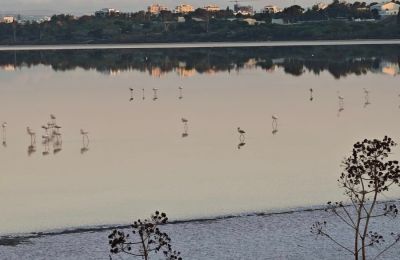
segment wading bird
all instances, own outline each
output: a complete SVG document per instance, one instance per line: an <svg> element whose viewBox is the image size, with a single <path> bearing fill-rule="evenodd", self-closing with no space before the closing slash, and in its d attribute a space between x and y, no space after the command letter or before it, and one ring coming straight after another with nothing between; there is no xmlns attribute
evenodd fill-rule
<svg viewBox="0 0 400 260"><path fill-rule="evenodd" d="M182 94L183 87L180 86L178 89L179 89L179 95L178 99L182 99L183 97L183 92Z"/></svg>
<svg viewBox="0 0 400 260"><path fill-rule="evenodd" d="M81 133L83 139L82 139L84 143L85 137L88 143L89 141L89 139L88 134L90 133L82 129L80 129L80 133Z"/></svg>
<svg viewBox="0 0 400 260"><path fill-rule="evenodd" d="M7 122L3 122L2 125L2 143L5 148L7 145L6 136Z"/></svg>
<svg viewBox="0 0 400 260"><path fill-rule="evenodd" d="M36 142L36 136L35 132L30 129L30 127L27 127L27 132L29 136L30 134L31 141L31 145L35 144Z"/></svg>
<svg viewBox="0 0 400 260"><path fill-rule="evenodd" d="M53 124L56 124L56 116L54 114L50 114L50 117Z"/></svg>
<svg viewBox="0 0 400 260"><path fill-rule="evenodd" d="M152 89L154 93L153 96L153 101L156 101L158 99L158 95L157 94L158 88L154 88Z"/></svg>

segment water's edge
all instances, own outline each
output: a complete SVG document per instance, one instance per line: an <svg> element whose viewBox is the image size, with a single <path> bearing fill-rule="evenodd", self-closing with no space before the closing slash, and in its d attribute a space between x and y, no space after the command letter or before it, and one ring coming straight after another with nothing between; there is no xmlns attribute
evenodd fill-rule
<svg viewBox="0 0 400 260"><path fill-rule="evenodd" d="M80 227L52 230L40 232L35 232L15 234L8 234L0 236L0 246L15 246L22 244L30 243L30 240L43 237L49 237L69 234L92 233L97 233L110 230L119 229L124 229L129 228L132 224L112 224L108 225L103 225ZM189 219L174 220L170 221L165 225L173 225L189 223L207 223L237 218L242 218L255 216L266 217L277 215L289 215L297 213L323 211L327 208L323 205L319 205L317 206L290 208L285 209L260 212L252 212L240 214L236 214L222 215L213 217L209 217ZM391 203L400 202L400 199L393 199L389 200L381 201L377 204Z"/></svg>
<svg viewBox="0 0 400 260"><path fill-rule="evenodd" d="M298 46L319 46L342 45L387 45L400 44L400 39L384 40L366 40L360 39L358 40L336 40L314 41L286 41L252 42L222 42L192 43L156 43L118 44L78 44L56 45L14 45L0 46L0 51L12 51L35 50L74 50L97 49L157 49L180 48L225 48L248 47L255 47Z"/></svg>
<svg viewBox="0 0 400 260"><path fill-rule="evenodd" d="M43 237L50 237L54 236L70 234L91 233L97 233L110 230L119 229L124 229L129 228L132 224L112 224L110 225L102 225L83 227L67 228L60 230L52 230L40 232L35 232L15 234L8 234L0 236L0 246L16 246L22 244L30 243L30 240ZM187 219L175 220L169 221L167 225L174 225L188 223L203 223L219 221L237 218L241 218L255 216L264 216L266 217L276 215L288 215L296 213L305 212L309 212L320 211L325 210L325 207L320 205L321 206L315 206L304 208L299 208L287 209L278 211L262 212L256 212L239 214L219 215L221 216Z"/></svg>

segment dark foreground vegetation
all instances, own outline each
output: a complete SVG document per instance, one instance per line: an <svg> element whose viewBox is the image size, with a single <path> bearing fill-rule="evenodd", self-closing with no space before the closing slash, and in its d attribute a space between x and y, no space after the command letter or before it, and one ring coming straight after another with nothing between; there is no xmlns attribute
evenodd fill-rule
<svg viewBox="0 0 400 260"><path fill-rule="evenodd" d="M317 74L327 71L337 79L349 75L358 75L381 70L382 64L400 64L400 45L390 45L368 46L362 46L313 46L290 48L292 47L270 47L244 48L206 48L184 49L132 49L110 50L77 50L27 51L14 51L0 52L0 66L9 66L20 68L25 66L46 65L57 71L73 70L79 68L87 70L95 70L102 73L109 73L113 71L127 71L134 70L143 72L164 74L181 70L193 70L198 73L225 72L243 69L250 63L254 66L266 70L281 68L288 74L299 76L308 71Z"/></svg>
<svg viewBox="0 0 400 260"><path fill-rule="evenodd" d="M370 5L364 2L346 3L335 0L326 8L321 10L316 6L306 10L298 5L288 7L278 13L257 13L251 16L235 15L229 8L218 12L208 12L202 9L198 9L186 15L163 11L157 16L144 11L133 13L121 13L103 16L86 16L76 17L69 15L53 15L51 20L39 23L35 22L0 24L0 44L60 44L83 43L138 43L161 42L196 42L219 41L258 41L281 40L323 40L346 39L387 39L400 38L400 28L399 17L394 16L383 19L375 12L369 9ZM253 26L244 20L250 18L257 21ZM272 21L279 19L284 24L276 24Z"/></svg>
<svg viewBox="0 0 400 260"><path fill-rule="evenodd" d="M392 154L392 151L397 144L389 137L385 136L382 140L376 139L370 140L366 139L360 142L354 144L351 155L343 161L343 171L340 176L338 181L339 185L344 191L347 201L343 202L328 202L327 210L339 218L354 234L354 241L343 241L332 236L327 228L327 222L317 222L311 227L311 232L317 235L325 237L330 240L336 245L353 255L355 260L362 259L375 259L383 255L400 241L400 234L394 231L389 234L383 234L378 230L370 230L371 221L379 221L379 217L396 218L399 212L396 203L383 203L379 204L379 200L390 190L399 188L400 184L400 168L398 160L389 160ZM380 246L382 250L374 258L368 255L367 247Z"/></svg>

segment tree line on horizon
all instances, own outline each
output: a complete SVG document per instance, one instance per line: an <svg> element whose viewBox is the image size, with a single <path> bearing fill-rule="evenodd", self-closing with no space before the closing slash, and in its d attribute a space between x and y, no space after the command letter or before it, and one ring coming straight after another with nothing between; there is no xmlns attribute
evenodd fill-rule
<svg viewBox="0 0 400 260"><path fill-rule="evenodd" d="M386 19L366 22L350 22L355 19L379 19L379 14L369 9L370 4L363 2L346 3L336 0L323 9L314 6L306 10L298 5L290 6L277 13L258 13L246 16L239 14L235 15L230 8L216 12L209 12L203 9L197 9L193 12L184 15L184 21L176 21L181 14L176 14L169 11L162 11L158 16L145 11L130 13L112 13L106 16L87 15L76 17L67 14L53 15L49 21L37 22L14 23L10 24L0 23L0 44L57 44L80 43L126 43L171 42L241 41L300 40L368 39L375 38L379 39L400 38L400 15ZM279 19L291 25L271 24L272 19ZM251 18L257 20L258 24L251 26L243 18Z"/></svg>

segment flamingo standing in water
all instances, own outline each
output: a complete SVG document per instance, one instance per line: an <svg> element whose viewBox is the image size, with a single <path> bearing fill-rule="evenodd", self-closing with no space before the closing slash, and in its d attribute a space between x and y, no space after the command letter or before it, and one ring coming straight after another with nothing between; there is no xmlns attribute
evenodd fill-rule
<svg viewBox="0 0 400 260"><path fill-rule="evenodd" d="M54 125L56 124L56 116L54 114L50 114L50 116L51 120Z"/></svg>
<svg viewBox="0 0 400 260"><path fill-rule="evenodd" d="M182 99L183 98L183 94L182 93L183 87L180 86L178 89L179 89L179 97L177 98Z"/></svg>
<svg viewBox="0 0 400 260"><path fill-rule="evenodd" d="M344 103L344 97L340 95L340 93L338 90L337 93L340 106L341 105L345 104Z"/></svg>
<svg viewBox="0 0 400 260"><path fill-rule="evenodd" d="M31 144L35 144L36 142L36 133L33 131L32 131L30 127L27 127L27 132L30 136L31 140Z"/></svg>
<svg viewBox="0 0 400 260"><path fill-rule="evenodd" d="M187 137L189 135L188 132L188 119L182 117L181 120L184 125L184 132L182 134L182 138Z"/></svg>
<svg viewBox="0 0 400 260"><path fill-rule="evenodd" d="M158 98L157 94L158 88L154 88L152 89L154 93L153 97L153 101L156 101Z"/></svg>
<svg viewBox="0 0 400 260"><path fill-rule="evenodd" d="M237 130L240 135L244 135L246 132L239 127L238 126Z"/></svg>
<svg viewBox="0 0 400 260"><path fill-rule="evenodd" d="M86 139L89 143L89 139L88 134L90 133L82 129L80 129L80 132L82 136L83 139L83 143L84 141L86 136Z"/></svg>
<svg viewBox="0 0 400 260"><path fill-rule="evenodd" d="M146 89L142 88L142 100L145 100L145 90Z"/></svg>
<svg viewBox="0 0 400 260"><path fill-rule="evenodd" d="M134 89L133 88L129 88L131 96L130 95L130 100L128 101L133 101L134 97L133 99L133 93Z"/></svg>
<svg viewBox="0 0 400 260"><path fill-rule="evenodd" d="M6 134L7 122L3 122L2 125L2 142L3 146L7 147L5 146L7 145L6 143Z"/></svg>
<svg viewBox="0 0 400 260"><path fill-rule="evenodd" d="M365 108L369 105L371 104L369 97L369 95L370 91L365 88L363 88L365 96L364 98L365 98L364 108Z"/></svg>

